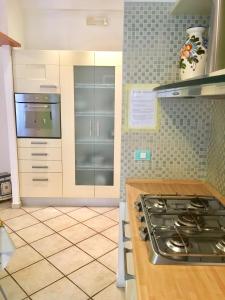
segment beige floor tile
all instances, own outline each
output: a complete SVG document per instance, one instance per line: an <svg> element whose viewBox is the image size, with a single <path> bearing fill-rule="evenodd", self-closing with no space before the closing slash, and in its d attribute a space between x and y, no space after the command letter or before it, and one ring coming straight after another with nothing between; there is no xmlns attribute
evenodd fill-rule
<svg viewBox="0 0 225 300"><path fill-rule="evenodd" d="M92 298L95 300L125 300L125 289L123 288L117 288L116 286L116 282L105 289L95 296Z"/></svg>
<svg viewBox="0 0 225 300"><path fill-rule="evenodd" d="M115 207L87 207L97 212L98 213L102 214L108 211L115 209Z"/></svg>
<svg viewBox="0 0 225 300"><path fill-rule="evenodd" d="M114 226L102 232L101 233L101 234L110 239L116 243L118 243L119 235L119 226L117 225L115 226Z"/></svg>
<svg viewBox="0 0 225 300"><path fill-rule="evenodd" d="M73 207L67 206L65 207L54 207L64 213L68 213L75 210L82 208L78 206L71 206Z"/></svg>
<svg viewBox="0 0 225 300"><path fill-rule="evenodd" d="M49 219L53 218L62 214L63 213L53 207L48 207L34 212L32 214L33 216L41 221L45 221Z"/></svg>
<svg viewBox="0 0 225 300"><path fill-rule="evenodd" d="M66 278L63 278L33 295L31 297L32 300L80 300L84 300L88 299L88 296Z"/></svg>
<svg viewBox="0 0 225 300"><path fill-rule="evenodd" d="M116 273L117 272L118 258L118 249L114 249L114 250L99 258L98 261L102 263L107 267Z"/></svg>
<svg viewBox="0 0 225 300"><path fill-rule="evenodd" d="M0 270L0 279L7 276L8 274L4 269L2 270Z"/></svg>
<svg viewBox="0 0 225 300"><path fill-rule="evenodd" d="M41 239L32 243L31 244L32 247L36 249L39 253L46 257L54 254L72 245L69 241L66 240L62 237L56 233L56 234L51 235Z"/></svg>
<svg viewBox="0 0 225 300"><path fill-rule="evenodd" d="M24 210L20 209L13 209L9 208L7 209L1 210L0 213L0 219L3 221L17 217L21 215L23 215L27 213Z"/></svg>
<svg viewBox="0 0 225 300"><path fill-rule="evenodd" d="M5 224L4 223L5 230L6 228L7 233L12 233L13 231Z"/></svg>
<svg viewBox="0 0 225 300"><path fill-rule="evenodd" d="M84 222L84 224L93 229L96 231L100 232L107 229L108 228L113 226L117 224L116 222L102 215L98 215L98 216Z"/></svg>
<svg viewBox="0 0 225 300"><path fill-rule="evenodd" d="M22 246L26 245L26 242L19 237L16 233L10 233L9 235L14 244L16 248L18 248Z"/></svg>
<svg viewBox="0 0 225 300"><path fill-rule="evenodd" d="M48 258L49 261L56 267L66 275L78 269L93 260L91 257L75 246L73 246L58 253Z"/></svg>
<svg viewBox="0 0 225 300"><path fill-rule="evenodd" d="M59 232L59 233L70 241L75 244L87 238L96 234L96 232L86 226L85 226L81 224L77 224L69 228Z"/></svg>
<svg viewBox="0 0 225 300"><path fill-rule="evenodd" d="M117 245L111 241L99 234L98 234L77 244L77 246L83 250L87 253L91 255L92 257L97 258L103 255L116 247L117 247Z"/></svg>
<svg viewBox="0 0 225 300"><path fill-rule="evenodd" d="M23 291L10 276L9 276L0 280L0 284L6 295L8 300L20 300L25 298L26 296L26 295ZM1 294L0 295L0 299L2 300L3 298Z"/></svg>
<svg viewBox="0 0 225 300"><path fill-rule="evenodd" d="M77 210L73 211L67 214L70 216L74 218L80 222L82 222L93 217L98 215L95 211L91 210L86 207L82 207L84 208L81 208Z"/></svg>
<svg viewBox="0 0 225 300"><path fill-rule="evenodd" d="M22 208L22 209L29 213L36 212L34 211L40 210L46 208L44 207L36 207L30 206L32 207L24 206L20 208Z"/></svg>
<svg viewBox="0 0 225 300"><path fill-rule="evenodd" d="M37 224L32 226L21 230L17 231L17 234L21 237L27 242L30 243L35 241L39 239L52 234L53 233L55 233L52 230L45 225L41 223L39 223Z"/></svg>
<svg viewBox="0 0 225 300"><path fill-rule="evenodd" d="M5 209L13 207L12 206L12 201L10 200L11 201L6 201L0 202L0 210L4 210Z"/></svg>
<svg viewBox="0 0 225 300"><path fill-rule="evenodd" d="M6 269L7 269L8 272L13 273L21 269L38 261L42 259L42 256L40 255L33 249L28 245L26 245L17 249L10 260L10 261Z"/></svg>
<svg viewBox="0 0 225 300"><path fill-rule="evenodd" d="M12 230L16 231L27 227L36 224L40 222L29 214L26 214L21 216L5 221L5 225L6 223Z"/></svg>
<svg viewBox="0 0 225 300"><path fill-rule="evenodd" d="M39 290L54 282L62 277L62 274L56 269L48 262L45 260L41 261L15 273L12 275L15 279L26 292L30 295Z"/></svg>
<svg viewBox="0 0 225 300"><path fill-rule="evenodd" d="M77 224L77 221L74 219L66 215L61 215L59 216L54 218L46 221L44 223L48 226L52 228L53 230L58 231L65 229L74 225Z"/></svg>
<svg viewBox="0 0 225 300"><path fill-rule="evenodd" d="M85 292L89 295L91 296L95 294L114 281L115 281L115 274L97 262L95 261L69 275L68 277L78 286Z"/></svg>
<svg viewBox="0 0 225 300"><path fill-rule="evenodd" d="M106 216L112 219L117 222L119 222L119 210L117 207L116 209L109 211L103 214Z"/></svg>

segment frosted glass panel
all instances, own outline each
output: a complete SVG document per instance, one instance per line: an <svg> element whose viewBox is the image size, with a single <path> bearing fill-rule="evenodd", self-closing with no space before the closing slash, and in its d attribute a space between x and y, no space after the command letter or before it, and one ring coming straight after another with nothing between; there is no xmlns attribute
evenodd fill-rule
<svg viewBox="0 0 225 300"><path fill-rule="evenodd" d="M74 71L75 117L75 154L76 158L75 163L75 167L76 171L75 178L76 185L113 185L114 145L114 108L115 86L115 67L87 66L75 66Z"/></svg>

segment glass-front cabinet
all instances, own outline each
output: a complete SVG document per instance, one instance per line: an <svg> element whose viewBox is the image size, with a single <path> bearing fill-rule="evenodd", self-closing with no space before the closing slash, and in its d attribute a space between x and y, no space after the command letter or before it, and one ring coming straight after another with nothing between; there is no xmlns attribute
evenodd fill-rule
<svg viewBox="0 0 225 300"><path fill-rule="evenodd" d="M121 74L121 52L74 52L66 51L62 54L60 72L63 76L61 81L62 93L62 137L66 133L63 143L64 193L64 197L78 197L115 198L119 197L120 152L121 116L121 87L122 83Z"/></svg>

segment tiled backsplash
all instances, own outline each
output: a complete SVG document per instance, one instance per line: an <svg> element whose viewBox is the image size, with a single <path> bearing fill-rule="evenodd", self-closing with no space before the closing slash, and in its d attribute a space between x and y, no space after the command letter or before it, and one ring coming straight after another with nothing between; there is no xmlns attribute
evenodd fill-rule
<svg viewBox="0 0 225 300"><path fill-rule="evenodd" d="M213 105L212 114L212 124L210 136L210 140L208 158L208 181L215 187L225 196L225 99L223 100L215 100Z"/></svg>
<svg viewBox="0 0 225 300"><path fill-rule="evenodd" d="M160 111L160 124L158 132L126 132L125 129L122 133L122 154L121 195L123 201L125 198L125 179L129 177L150 178L191 178L206 179L207 175L207 160L212 100L193 100L187 99L175 100L169 100L163 99L159 101ZM178 79L178 70L177 66L179 50L185 39L187 28L194 25L208 25L208 18L199 16L171 16L170 12L172 7L173 3L130 2L125 4L124 33L123 84L134 83L157 83L161 84L174 81ZM152 152L152 160L138 162L134 161L134 153L135 149L150 149ZM123 126L125 121L125 99L123 99Z"/></svg>

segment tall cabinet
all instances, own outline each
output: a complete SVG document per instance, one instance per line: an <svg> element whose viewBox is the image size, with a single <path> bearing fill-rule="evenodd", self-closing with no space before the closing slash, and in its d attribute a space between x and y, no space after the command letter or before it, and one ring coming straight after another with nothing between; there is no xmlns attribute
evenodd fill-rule
<svg viewBox="0 0 225 300"><path fill-rule="evenodd" d="M63 197L92 198L119 198L120 176L120 154L121 122L122 72L121 68L122 62L122 56L121 52L82 52L62 51L60 54L60 74L62 105L62 135L63 171Z"/></svg>

